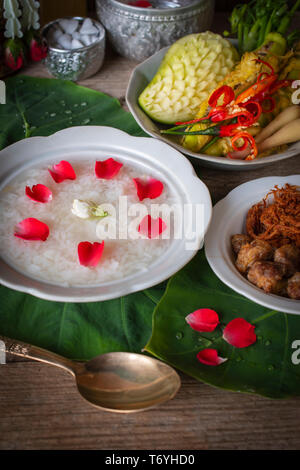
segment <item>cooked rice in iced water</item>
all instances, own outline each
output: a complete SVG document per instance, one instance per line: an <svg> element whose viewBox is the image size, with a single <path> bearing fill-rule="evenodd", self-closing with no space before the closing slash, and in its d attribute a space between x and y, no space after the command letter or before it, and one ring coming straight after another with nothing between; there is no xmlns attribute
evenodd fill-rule
<svg viewBox="0 0 300 470"><path fill-rule="evenodd" d="M139 271L145 270L165 252L170 243L169 239L144 239L138 234L139 239L105 239L105 245L102 257L96 268L85 267L79 264L77 250L78 243L82 241L101 242L95 233L98 220L84 220L77 217L71 212L74 199L91 200L98 204L111 204L115 207L118 221L119 203L119 196L127 196L128 207L139 202L132 178L142 178L154 175L145 175L141 169L125 164L117 176L112 180L97 179L94 172L94 162L76 163L71 162L77 176L76 181L66 180L59 184L54 182L48 171L48 166L27 170L6 185L0 194L1 227L0 231L1 255L6 261L20 271L38 279L67 286L97 284L126 277ZM35 218L49 225L50 234L46 242L34 241L25 241L14 236L15 225L29 216ZM25 186L31 187L37 184L45 184L53 193L53 200L44 204L32 201L25 194ZM146 207L145 211L150 214L151 204L176 204L176 199L164 181L164 192L156 200L144 199L141 204ZM128 225L135 218L129 216Z"/></svg>

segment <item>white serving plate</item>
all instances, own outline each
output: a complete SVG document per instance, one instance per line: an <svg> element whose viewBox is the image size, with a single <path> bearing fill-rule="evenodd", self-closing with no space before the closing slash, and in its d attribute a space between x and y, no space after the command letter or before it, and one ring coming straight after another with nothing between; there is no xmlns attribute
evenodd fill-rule
<svg viewBox="0 0 300 470"><path fill-rule="evenodd" d="M0 258L0 282L7 287L49 300L69 302L79 302L100 301L115 298L153 286L168 278L182 268L196 253L203 244L204 236L210 223L212 212L212 205L209 191L205 185L197 176L188 160L181 154L166 144L150 138L136 138L114 128L96 126L71 127L47 137L33 137L18 142L6 148L0 152L1 165L0 174L0 190L4 187L7 183L26 168L37 166L44 162L52 164L64 159L69 161L80 160L96 161L110 157L116 158L122 162L140 166L145 172L166 182L180 204L203 204L204 210L203 224L199 229L194 214L188 214L185 223L186 230L182 239L173 239L165 253L160 259L155 261L146 271L139 272L119 280L102 283L97 286L69 287L56 285L35 279L18 271ZM194 240L194 250L185 250L186 242Z"/></svg>
<svg viewBox="0 0 300 470"><path fill-rule="evenodd" d="M300 315L300 301L287 298L271 294L267 294L262 290L252 284L244 277L239 273L234 264L234 257L231 246L231 236L240 233L246 233L245 228L246 216L249 209L256 203L263 199L268 192L276 185L283 186L287 183L296 185L300 185L300 175L283 176L274 176L257 179L243 184L234 189L223 199L216 204L213 209L213 215L210 227L205 237L205 251L208 262L215 273L224 283L237 292L263 306L286 313L296 314Z"/></svg>
<svg viewBox="0 0 300 470"><path fill-rule="evenodd" d="M161 135L160 129L165 129L170 126L163 125L151 120L147 114L141 109L138 103L139 96L154 76L162 60L169 47L165 47L145 61L137 66L133 71L128 86L126 96L127 104L136 121L146 133L162 141L167 143L176 149L188 156L199 160L200 165L227 170L251 170L265 166L272 165L280 160L290 158L300 153L300 141L292 145L284 152L266 157L257 159L250 161L235 160L222 157L210 156L205 154L197 153L188 150L178 143L176 136ZM232 41L234 45L237 42Z"/></svg>

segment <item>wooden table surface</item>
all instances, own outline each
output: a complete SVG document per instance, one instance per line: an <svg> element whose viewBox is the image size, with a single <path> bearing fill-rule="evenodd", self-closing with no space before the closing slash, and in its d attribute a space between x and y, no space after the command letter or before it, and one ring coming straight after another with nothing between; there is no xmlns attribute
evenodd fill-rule
<svg viewBox="0 0 300 470"><path fill-rule="evenodd" d="M63 370L29 361L21 361L8 358L7 364L0 366L0 449L152 449L194 450L209 449L300 449L300 399L272 400L257 396L234 393L212 388L181 373L182 387L175 399L157 408L139 414L121 415L100 411L88 404L78 393L73 378ZM300 155L269 167L245 172L228 172L200 167L199 174L211 192L214 202L225 196L230 190L242 183L261 176L300 174ZM108 51L104 65L98 74L79 84L101 91L118 98L125 107L125 91L134 63ZM21 72L28 75L42 77L49 76L42 64L34 64ZM221 30L218 17L214 24L213 30Z"/></svg>

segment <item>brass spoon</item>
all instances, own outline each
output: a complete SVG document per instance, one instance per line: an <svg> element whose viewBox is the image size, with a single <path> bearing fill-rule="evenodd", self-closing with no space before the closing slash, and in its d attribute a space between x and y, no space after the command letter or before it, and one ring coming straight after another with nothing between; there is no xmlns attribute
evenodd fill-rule
<svg viewBox="0 0 300 470"><path fill-rule="evenodd" d="M47 363L65 369L73 375L76 379L78 390L83 397L92 404L108 411L128 413L139 411L152 407L173 398L179 389L181 384L178 374L169 366L153 358L139 354L124 352L113 352L100 355L86 362L76 362L35 346L0 336L0 341L5 342L5 351L15 355Z"/></svg>

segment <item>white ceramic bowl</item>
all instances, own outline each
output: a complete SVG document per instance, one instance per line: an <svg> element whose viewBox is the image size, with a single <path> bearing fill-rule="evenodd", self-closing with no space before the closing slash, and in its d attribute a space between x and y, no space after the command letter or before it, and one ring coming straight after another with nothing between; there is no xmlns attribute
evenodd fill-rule
<svg viewBox="0 0 300 470"><path fill-rule="evenodd" d="M274 155L249 161L235 160L222 157L210 156L205 154L197 153L188 150L178 143L178 138L175 136L162 135L160 132L161 129L166 129L167 127L152 120L140 107L138 101L139 96L154 76L162 60L169 47L165 47L135 68L132 74L127 88L126 99L128 106L136 121L146 133L162 141L167 143L184 154L199 160L201 165L226 170L251 170L269 165L273 165L280 160L286 159L294 156L300 153L300 141L292 145L284 152Z"/></svg>
<svg viewBox="0 0 300 470"><path fill-rule="evenodd" d="M273 310L300 315L300 301L266 293L252 284L244 277L237 270L234 263L234 257L231 246L231 236L240 233L246 233L245 228L246 215L251 206L258 202L276 185L283 186L287 183L296 185L300 185L300 175L292 175L283 177L275 176L257 179L246 183L239 186L230 192L224 199L220 201L214 206L212 221L209 229L205 237L205 251L208 262L215 273L224 283L234 290L257 303Z"/></svg>
<svg viewBox="0 0 300 470"><path fill-rule="evenodd" d="M119 280L102 283L98 286L68 287L47 283L30 277L18 271L0 258L0 282L6 286L48 300L71 302L82 302L106 300L118 297L153 286L168 278L184 266L196 253L203 244L204 237L210 222L212 211L212 206L209 192L206 186L197 176L188 160L178 152L167 145L154 139L133 137L119 130L107 127L89 126L69 128L47 137L33 137L18 142L6 148L0 152L1 165L0 174L0 190L12 179L26 168L32 167L45 163L52 164L64 159L71 161L78 160L82 161L86 160L93 161L104 159L108 156L117 158L121 162L137 165L146 172L166 182L180 204L190 204L194 207L198 204L202 205L204 215L200 228L194 214L187 212L185 222L184 236L180 239L172 239L168 248L162 257L152 263L146 271L139 272ZM186 250L186 242L193 242L193 249Z"/></svg>

